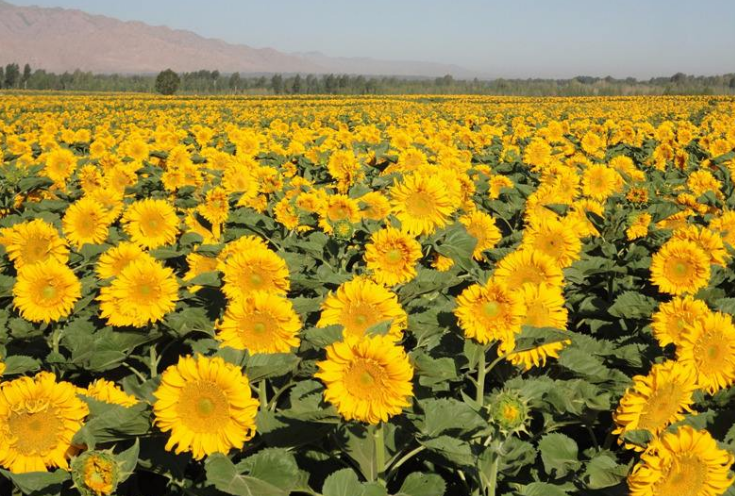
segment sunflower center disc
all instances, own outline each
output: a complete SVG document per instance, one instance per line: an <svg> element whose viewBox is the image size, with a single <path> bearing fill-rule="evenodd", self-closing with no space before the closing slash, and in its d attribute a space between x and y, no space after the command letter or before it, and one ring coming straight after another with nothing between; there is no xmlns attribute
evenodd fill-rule
<svg viewBox="0 0 735 496"><path fill-rule="evenodd" d="M500 305L495 301L491 301L483 304L483 310L485 314L489 317L496 317L500 310Z"/></svg>

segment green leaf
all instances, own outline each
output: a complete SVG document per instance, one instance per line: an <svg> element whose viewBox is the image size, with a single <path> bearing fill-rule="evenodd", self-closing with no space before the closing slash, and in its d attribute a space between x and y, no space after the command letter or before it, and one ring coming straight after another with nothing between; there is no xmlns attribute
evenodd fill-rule
<svg viewBox="0 0 735 496"><path fill-rule="evenodd" d="M375 464L375 444L371 435L367 427L361 424L344 424L339 426L337 439L343 452L351 458L356 463L365 479L369 480L373 480L377 477L377 472Z"/></svg>
<svg viewBox="0 0 735 496"><path fill-rule="evenodd" d="M295 369L299 362L299 357L293 354L283 353L277 354L259 354L248 358L246 368L246 374L251 381L257 381L268 378L283 376Z"/></svg>
<svg viewBox="0 0 735 496"><path fill-rule="evenodd" d="M238 473L236 466L224 455L218 453L208 456L205 463L206 480L221 492L237 496L288 496L289 492L278 486L257 478Z"/></svg>
<svg viewBox="0 0 735 496"><path fill-rule="evenodd" d="M8 357L4 360L6 367L4 374L7 375L12 375L23 374L29 372L34 372L40 369L40 361L31 357L22 355L13 355Z"/></svg>
<svg viewBox="0 0 735 496"><path fill-rule="evenodd" d="M653 436L651 432L645 429L639 429L637 430L628 431L623 435L623 439L627 442L638 446L645 447L653 440Z"/></svg>
<svg viewBox="0 0 735 496"><path fill-rule="evenodd" d="M588 488L593 489L601 489L618 485L624 480L627 475L629 470L627 466L618 464L612 453L602 453L589 461L586 466L584 476Z"/></svg>
<svg viewBox="0 0 735 496"><path fill-rule="evenodd" d="M364 492L363 486L359 481L358 475L351 469L346 468L336 471L327 477L323 485L322 492L322 496L362 496Z"/></svg>
<svg viewBox="0 0 735 496"><path fill-rule="evenodd" d="M293 455L285 449L273 448L267 448L249 457L238 463L236 467L238 471L247 473L249 476L266 482L281 489L287 493L290 493L299 481L299 473L297 464Z"/></svg>
<svg viewBox="0 0 735 496"><path fill-rule="evenodd" d="M459 465L470 466L474 465L474 458L469 444L453 437L443 435L436 438L425 440L421 440L420 443L432 451L440 455L449 461Z"/></svg>
<svg viewBox="0 0 735 496"><path fill-rule="evenodd" d="M645 319L650 317L656 305L656 301L652 298L633 291L627 291L618 296L612 306L608 307L608 313L614 317L638 319Z"/></svg>
<svg viewBox="0 0 735 496"><path fill-rule="evenodd" d="M90 409L89 419L85 424L75 435L72 441L76 444L86 444L93 448L97 443L105 443L130 439L147 433L150 428L149 414L147 405L142 402L130 407L101 402L89 397L83 397Z"/></svg>
<svg viewBox="0 0 735 496"><path fill-rule="evenodd" d="M581 465L578 459L578 448L577 444L574 440L563 434L559 433L553 433L545 435L538 444L545 471L549 476L556 472L556 478L561 478L571 471L577 470Z"/></svg>
<svg viewBox="0 0 735 496"><path fill-rule="evenodd" d="M138 438L136 438L134 444L128 449L117 455L117 458L120 463L120 468L121 476L119 482L124 482L133 472L137 466L140 449L140 443Z"/></svg>
<svg viewBox="0 0 735 496"><path fill-rule="evenodd" d="M470 270L473 266L472 255L478 240L471 235L461 223L458 222L446 229L444 237L441 243L436 246L436 251L441 254L450 258L460 267L465 270Z"/></svg>
<svg viewBox="0 0 735 496"><path fill-rule="evenodd" d="M205 309L200 307L188 307L179 312L168 315L165 320L166 324L170 328L180 336L184 336L194 331L203 332L208 334L214 337L214 324L209 318Z"/></svg>
<svg viewBox="0 0 735 496"><path fill-rule="evenodd" d="M569 493L558 486L542 482L535 482L523 486L519 486L515 493L520 496L568 496Z"/></svg>
<svg viewBox="0 0 735 496"><path fill-rule="evenodd" d="M443 496L446 489L446 483L440 475L436 474L427 474L415 472L407 476L402 485L397 496Z"/></svg>
<svg viewBox="0 0 735 496"><path fill-rule="evenodd" d="M14 483L23 494L35 496L48 496L60 494L63 484L70 479L70 473L60 469L53 472L35 472L15 474L0 468L0 474L9 479Z"/></svg>
<svg viewBox="0 0 735 496"><path fill-rule="evenodd" d="M211 271L202 273L187 281L187 285L190 286L220 287L221 283L219 276L219 272L215 271Z"/></svg>
<svg viewBox="0 0 735 496"><path fill-rule="evenodd" d="M483 418L467 404L454 399L430 399L418 401L421 408L425 413L423 417L423 424L420 428L423 435L430 437L435 437L447 431L453 431L465 433L481 429L487 425Z"/></svg>

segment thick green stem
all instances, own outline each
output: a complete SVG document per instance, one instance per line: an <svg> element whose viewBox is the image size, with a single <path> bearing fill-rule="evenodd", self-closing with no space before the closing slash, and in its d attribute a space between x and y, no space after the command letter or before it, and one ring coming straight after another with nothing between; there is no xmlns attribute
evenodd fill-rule
<svg viewBox="0 0 735 496"><path fill-rule="evenodd" d="M485 365L487 348L483 348L483 350L479 358L478 365L478 374L476 388L476 400L479 405L483 407L484 399L484 391L486 372Z"/></svg>
<svg viewBox="0 0 735 496"><path fill-rule="evenodd" d="M499 451L495 456L495 457L491 465L488 484L488 496L495 496L497 489L497 481L499 465L501 454Z"/></svg>
<svg viewBox="0 0 735 496"><path fill-rule="evenodd" d="M258 397L260 404L260 410L266 410L268 405L267 396L266 384L265 379L259 381L258 386Z"/></svg>
<svg viewBox="0 0 735 496"><path fill-rule="evenodd" d="M374 429L373 433L376 468L377 479L384 482L384 472L386 463L385 450L385 446L383 422L380 422Z"/></svg>

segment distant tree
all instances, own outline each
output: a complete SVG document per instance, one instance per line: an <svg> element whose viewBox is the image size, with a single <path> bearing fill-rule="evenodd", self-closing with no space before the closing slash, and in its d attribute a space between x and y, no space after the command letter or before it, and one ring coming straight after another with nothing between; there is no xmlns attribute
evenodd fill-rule
<svg viewBox="0 0 735 496"><path fill-rule="evenodd" d="M27 62L24 66L23 73L21 77L21 84L23 85L24 89L27 88L28 82L32 76L32 72L31 67Z"/></svg>
<svg viewBox="0 0 735 496"><path fill-rule="evenodd" d="M292 92L295 94L300 94L302 91L302 81L301 77L298 73L294 78L293 80L292 87Z"/></svg>
<svg viewBox="0 0 735 496"><path fill-rule="evenodd" d="M731 88L735 88L735 76L734 76L730 79L729 86Z"/></svg>
<svg viewBox="0 0 735 496"><path fill-rule="evenodd" d="M0 89L4 87L4 67L2 66L0 66Z"/></svg>
<svg viewBox="0 0 735 496"><path fill-rule="evenodd" d="M15 88L17 85L20 78L20 69L17 63L6 64L5 70L4 85L5 88Z"/></svg>
<svg viewBox="0 0 735 496"><path fill-rule="evenodd" d="M283 93L284 88L283 77L279 74L274 74L271 79L271 87L274 93L278 95Z"/></svg>
<svg viewBox="0 0 735 496"><path fill-rule="evenodd" d="M170 69L168 69L159 73L155 81L155 88L158 93L165 95L174 95L179 88L181 81L177 73L176 73Z"/></svg>
<svg viewBox="0 0 735 496"><path fill-rule="evenodd" d="M238 93L242 86L242 79L239 73L235 72L230 76L228 84L230 89L235 93Z"/></svg>
<svg viewBox="0 0 735 496"><path fill-rule="evenodd" d="M324 77L324 91L329 94L335 94L337 87L337 82L335 77L333 74L329 74Z"/></svg>
<svg viewBox="0 0 735 496"><path fill-rule="evenodd" d="M673 83L678 84L682 84L686 82L687 78L686 74L679 72L678 72L672 76L670 80Z"/></svg>

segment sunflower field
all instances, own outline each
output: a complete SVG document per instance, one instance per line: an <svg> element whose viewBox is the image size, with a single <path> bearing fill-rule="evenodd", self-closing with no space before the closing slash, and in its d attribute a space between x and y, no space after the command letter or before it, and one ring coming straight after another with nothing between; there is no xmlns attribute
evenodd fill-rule
<svg viewBox="0 0 735 496"><path fill-rule="evenodd" d="M494 97L212 98L18 93L0 96L0 495L259 496L568 496L732 496L735 443L735 99L720 97L520 98Z"/></svg>

